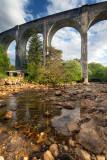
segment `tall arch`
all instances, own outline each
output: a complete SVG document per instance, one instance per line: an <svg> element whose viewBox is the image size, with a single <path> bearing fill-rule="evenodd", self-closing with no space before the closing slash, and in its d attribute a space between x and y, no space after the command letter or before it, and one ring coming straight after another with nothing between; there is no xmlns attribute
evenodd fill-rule
<svg viewBox="0 0 107 160"><path fill-rule="evenodd" d="M51 47L51 42L53 37L56 32L62 28L67 27L72 27L76 29L77 29L77 32L78 30L81 35L81 27L79 23L73 20L67 19L63 19L65 20L61 20L52 25L49 30L47 36L47 41L48 45L47 43L48 47Z"/></svg>
<svg viewBox="0 0 107 160"><path fill-rule="evenodd" d="M97 23L104 20L107 20L107 11L102 11L104 12L101 12L98 14L94 16L94 19L93 17L89 24L88 29L89 29Z"/></svg>

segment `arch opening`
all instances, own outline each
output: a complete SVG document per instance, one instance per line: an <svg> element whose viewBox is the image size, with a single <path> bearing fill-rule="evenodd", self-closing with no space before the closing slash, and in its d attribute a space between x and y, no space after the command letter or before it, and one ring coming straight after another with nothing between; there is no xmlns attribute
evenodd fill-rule
<svg viewBox="0 0 107 160"><path fill-rule="evenodd" d="M81 81L82 79L82 74L81 57L81 36L79 32L75 29L71 27L64 27L57 31L52 38L51 46L56 49L61 50L61 58L62 62L64 65L62 66L64 75L65 75L65 82L70 83L72 81Z"/></svg>
<svg viewBox="0 0 107 160"><path fill-rule="evenodd" d="M57 31L54 35L52 39L51 45L57 49L62 50L63 53L62 58L64 60L79 59L80 61L81 55L81 37L79 33L76 29L69 27L65 27Z"/></svg>
<svg viewBox="0 0 107 160"><path fill-rule="evenodd" d="M16 55L16 41L14 39L9 45L7 50L7 54L9 58L10 62L11 65L15 67Z"/></svg>
<svg viewBox="0 0 107 160"><path fill-rule="evenodd" d="M107 81L107 77L105 76L107 72L107 20L103 20L101 21L96 23L90 27L89 31L88 32L88 54L89 70L89 80L92 81Z"/></svg>

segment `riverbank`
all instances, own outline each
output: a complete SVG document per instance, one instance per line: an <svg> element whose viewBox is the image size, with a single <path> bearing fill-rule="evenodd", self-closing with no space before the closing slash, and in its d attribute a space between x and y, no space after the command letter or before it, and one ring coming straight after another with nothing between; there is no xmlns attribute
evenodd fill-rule
<svg viewBox="0 0 107 160"><path fill-rule="evenodd" d="M68 136L65 136L65 140L59 141L60 137L56 136L55 140L53 136L50 136L49 132L42 130L38 134L31 128L29 124L24 127L19 126L15 121L14 126L14 130L10 130L8 127L1 124L0 129L0 156L4 157L7 160L12 160L16 159L17 160L22 159L26 160L30 159L35 160L33 159L55 160L55 159L60 160L106 160L107 158L107 99L107 84L94 83L88 84L90 85L77 84L69 86L57 87L55 88L47 86L24 83L22 84L12 85L8 85L0 86L1 106L3 110L2 100L6 97L13 95L17 95L21 93L23 97L23 92L27 90L36 91L40 94L41 101L46 102L50 102L53 106L58 108L61 111L63 108L69 111L74 111L77 102L80 108L80 114L77 115L75 119L66 124L67 130L69 134ZM48 112L44 112L46 116L52 116ZM63 135L63 128L61 131ZM12 115L13 110L10 114ZM6 117L6 114L3 116ZM36 120L35 124L38 121ZM7 118L7 122L9 117Z"/></svg>

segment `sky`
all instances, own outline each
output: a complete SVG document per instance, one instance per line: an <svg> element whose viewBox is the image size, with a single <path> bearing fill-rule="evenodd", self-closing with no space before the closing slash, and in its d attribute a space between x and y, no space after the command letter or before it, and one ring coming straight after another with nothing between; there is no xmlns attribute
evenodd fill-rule
<svg viewBox="0 0 107 160"><path fill-rule="evenodd" d="M70 9L76 8L86 4L90 4L102 2L105 0L0 0L0 32L4 31L13 27L16 25L19 25L29 21L49 15L60 12ZM107 21L103 21L96 24L92 27L90 29L88 32L88 62L96 62L101 63L107 66ZM81 54L81 38L79 32L74 29L75 28L65 27L67 28L63 28L56 32L52 40L52 46L63 51L63 59L66 60L77 58L80 58ZM9 57L11 57L11 61L13 65L14 64L15 54L14 55L15 42L12 42L8 49Z"/></svg>

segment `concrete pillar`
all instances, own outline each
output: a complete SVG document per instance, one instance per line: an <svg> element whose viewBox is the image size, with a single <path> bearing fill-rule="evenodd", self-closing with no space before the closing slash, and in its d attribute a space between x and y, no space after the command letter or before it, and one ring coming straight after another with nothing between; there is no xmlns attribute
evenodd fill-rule
<svg viewBox="0 0 107 160"><path fill-rule="evenodd" d="M47 23L48 22L44 21L43 34L43 61L44 67L46 65L46 61L47 49Z"/></svg>
<svg viewBox="0 0 107 160"><path fill-rule="evenodd" d="M82 71L82 76L83 82L87 84L88 82L88 59L87 61L88 56L87 43L87 32L86 32L82 34L81 37L81 57Z"/></svg>

